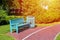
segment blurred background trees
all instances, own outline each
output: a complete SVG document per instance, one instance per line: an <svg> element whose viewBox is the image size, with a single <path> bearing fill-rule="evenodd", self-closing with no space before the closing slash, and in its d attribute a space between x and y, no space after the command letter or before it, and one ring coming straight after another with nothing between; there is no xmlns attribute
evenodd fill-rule
<svg viewBox="0 0 60 40"><path fill-rule="evenodd" d="M13 18L14 17L9 17L10 14L12 16L10 10L12 9L10 9L12 6L13 2L12 1L14 0L0 0L0 25L3 25L8 24L10 19L12 18L13 20Z"/></svg>
<svg viewBox="0 0 60 40"><path fill-rule="evenodd" d="M38 23L50 23L60 21L60 7L59 3L60 5L60 0L23 0L22 4L21 2L22 6L23 12L22 10L23 15L27 16L30 15L34 16L36 19L35 18L37 24Z"/></svg>
<svg viewBox="0 0 60 40"><path fill-rule="evenodd" d="M25 17L29 15L30 15L34 16L36 21L34 22L39 23L50 23L60 21L60 7L59 3L60 5L60 0L0 0L0 10L2 10L1 13L3 15L5 12L5 15L8 15L5 17L9 18L8 19L10 18L7 17L9 15L12 16L12 15L21 16L25 16ZM3 16L2 16L2 17L3 17Z"/></svg>

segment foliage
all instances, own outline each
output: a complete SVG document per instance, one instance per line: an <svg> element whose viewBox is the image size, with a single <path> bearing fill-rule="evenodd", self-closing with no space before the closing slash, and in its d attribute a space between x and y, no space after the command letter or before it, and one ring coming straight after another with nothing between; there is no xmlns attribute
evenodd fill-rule
<svg viewBox="0 0 60 40"><path fill-rule="evenodd" d="M49 1L45 0L27 0L29 1L25 0L21 3L22 5L22 10L23 8L22 13L25 17L26 16L31 15L35 17L36 19L35 18L36 22L37 23L49 23L54 22L60 20L60 7L59 3L60 5L60 0L53 0ZM48 6L48 10L46 10L42 7L44 6L48 5L46 6ZM42 6L40 5L43 4Z"/></svg>
<svg viewBox="0 0 60 40"><path fill-rule="evenodd" d="M21 16L13 16L15 15L8 16L6 11L4 10L0 10L0 25L8 24L9 22L9 20L19 18L21 18Z"/></svg>
<svg viewBox="0 0 60 40"><path fill-rule="evenodd" d="M8 23L6 19L7 15L7 14L5 10L0 10L0 25L5 24L7 24Z"/></svg>
<svg viewBox="0 0 60 40"><path fill-rule="evenodd" d="M0 0L0 9L6 10L6 11L9 16L10 13L10 7L11 7L13 3L12 4L12 0Z"/></svg>
<svg viewBox="0 0 60 40"><path fill-rule="evenodd" d="M8 24L9 22L9 20L19 18L21 18L21 16L13 16L15 15L8 16L6 11L4 10L0 10L0 25Z"/></svg>
<svg viewBox="0 0 60 40"><path fill-rule="evenodd" d="M7 7L7 12L11 6L11 8L16 8L16 9L19 9L21 12L18 13L18 14L16 13L16 15L20 15L22 13L25 16L31 15L34 16L36 18L36 23L51 23L51 22L59 21L60 20L60 5L59 4L60 4L60 0L51 0L51 1L48 1L48 0L24 0L24 1L22 0L22 1L21 0L18 1L18 0L14 0L14 1L10 0L10 2L8 1L7 3L7 0L3 0L3 5L5 5L5 6L3 6L3 9L5 9ZM6 16L6 18L8 21L9 19L14 19L14 18L17 18L15 16L10 16L10 17L9 16ZM47 5L48 6L48 10L46 10L42 7ZM9 4L10 3L12 2L12 4ZM21 8L23 8L21 9ZM8 2L9 2L9 3ZM1 3L0 4L1 4ZM9 4L9 5L8 4ZM43 4L43 5L42 4ZM7 5L8 5L8 6ZM41 6L42 5L42 6ZM5 7L5 8L4 7ZM21 10L22 10L22 11Z"/></svg>
<svg viewBox="0 0 60 40"><path fill-rule="evenodd" d="M55 22L59 21L60 15L57 13L52 12L48 13L40 14L38 18L36 16L37 20L36 21L39 23L48 23ZM40 22L38 22L38 21L39 21Z"/></svg>
<svg viewBox="0 0 60 40"><path fill-rule="evenodd" d="M18 16L10 15L12 16L8 16L7 15L6 20L10 21L8 20L19 18L24 17L22 16Z"/></svg>

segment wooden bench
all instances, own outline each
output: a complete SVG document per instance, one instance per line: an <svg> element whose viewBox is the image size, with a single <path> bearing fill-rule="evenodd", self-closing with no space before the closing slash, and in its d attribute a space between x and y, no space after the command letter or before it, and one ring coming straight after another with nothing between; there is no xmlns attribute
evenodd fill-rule
<svg viewBox="0 0 60 40"><path fill-rule="evenodd" d="M20 18L16 19L10 20L10 31L12 34L12 30L15 29L16 29L16 33L18 33L18 28L21 27L19 28L25 27L23 26L28 24L29 23L24 23L24 18Z"/></svg>

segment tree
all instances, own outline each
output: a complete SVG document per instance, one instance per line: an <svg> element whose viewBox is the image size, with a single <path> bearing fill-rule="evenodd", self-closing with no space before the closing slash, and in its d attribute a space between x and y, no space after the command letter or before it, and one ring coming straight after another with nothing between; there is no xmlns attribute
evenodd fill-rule
<svg viewBox="0 0 60 40"><path fill-rule="evenodd" d="M7 14L9 14L10 8L10 7L12 4L12 0L0 0L0 9L6 10Z"/></svg>

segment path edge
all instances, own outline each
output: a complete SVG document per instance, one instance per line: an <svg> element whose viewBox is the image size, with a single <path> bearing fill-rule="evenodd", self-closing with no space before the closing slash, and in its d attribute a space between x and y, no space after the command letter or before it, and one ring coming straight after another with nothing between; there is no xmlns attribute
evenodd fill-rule
<svg viewBox="0 0 60 40"><path fill-rule="evenodd" d="M57 37L60 33L60 32L58 33L57 33L54 39L55 40L56 40Z"/></svg>

